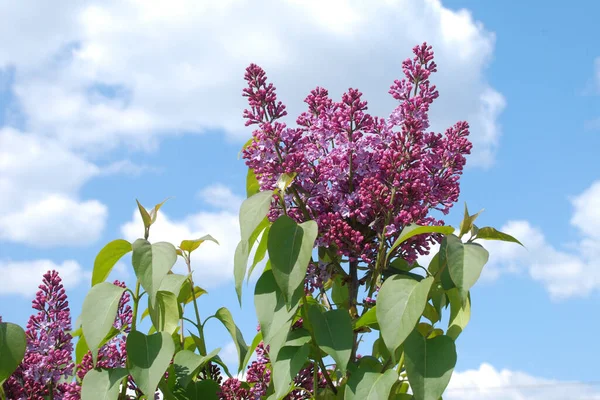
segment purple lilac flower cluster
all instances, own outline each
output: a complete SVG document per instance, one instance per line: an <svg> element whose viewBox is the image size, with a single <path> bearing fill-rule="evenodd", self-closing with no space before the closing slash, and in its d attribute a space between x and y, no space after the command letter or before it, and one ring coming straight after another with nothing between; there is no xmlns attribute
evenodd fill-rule
<svg viewBox="0 0 600 400"><path fill-rule="evenodd" d="M241 399L258 400L266 396L267 391L271 378L270 359L268 355L268 345L265 349L264 343L260 342L255 350L257 358L248 368L246 375L246 381L249 385L249 389L245 388L239 380L235 378L229 378L221 385L220 399L225 400ZM309 365L301 370L294 379L294 385L306 390L295 390L289 393L285 398L287 400L299 400L307 398L306 393L314 390L313 384L315 364L309 363ZM326 385L326 381L322 373L318 370L318 388L324 388Z"/></svg>
<svg viewBox="0 0 600 400"><path fill-rule="evenodd" d="M73 346L71 342L72 336L68 333L71 329L71 318L66 294L60 278L56 271L50 271L43 275L43 279L32 305L38 312L30 317L26 332L27 346L24 359L15 372L7 380L4 385L4 390L8 398L16 400L42 400L52 392L54 400L73 400L79 397L73 397L74 388L72 383L66 383L62 381L72 376L74 365L72 358Z"/></svg>
<svg viewBox="0 0 600 400"><path fill-rule="evenodd" d="M298 128L290 128L279 120L287 114L285 107L277 98L275 89L259 66L252 64L246 69L245 79L248 85L243 92L251 107L243 112L247 125L257 125L252 142L243 150L243 157L255 173L262 190L274 189L279 175L297 173L284 202L289 216L300 222L311 219L319 223L318 245L335 248L339 255L347 256L350 261L360 261L372 266L381 240L391 244L407 224L440 225L444 222L428 215L433 208L447 214L459 195L459 179L472 145L468 139L469 129L467 122L458 122L443 135L429 131L428 113L430 105L439 95L429 78L436 70L432 48L425 43L414 48L414 57L403 62L404 79L395 81L388 92L400 103L386 120L366 114L367 103L357 89L349 89L338 103L332 100L325 89L317 87L305 100L309 109L297 118ZM426 254L437 236L420 235L400 246L394 253L412 263L419 254ZM282 214L281 204L274 200L269 216L273 220Z"/></svg>

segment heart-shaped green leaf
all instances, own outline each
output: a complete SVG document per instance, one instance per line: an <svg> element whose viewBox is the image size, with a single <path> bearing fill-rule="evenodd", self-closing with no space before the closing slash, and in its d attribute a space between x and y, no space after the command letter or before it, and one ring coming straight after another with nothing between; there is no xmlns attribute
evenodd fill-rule
<svg viewBox="0 0 600 400"><path fill-rule="evenodd" d="M175 247L171 244L166 242L162 242L151 244L146 240L142 239L138 239L133 244L133 249L132 262L135 273L145 291L148 293L151 302L154 303L158 291L163 280L176 262L177 256Z"/></svg>
<svg viewBox="0 0 600 400"><path fill-rule="evenodd" d="M124 368L115 368L117 369L101 370L92 369L86 373L81 386L81 398L88 400L112 400L117 399L119 393L122 380L128 375L128 371Z"/></svg>
<svg viewBox="0 0 600 400"><path fill-rule="evenodd" d="M395 350L401 345L414 328L424 311L427 301L429 291L433 282L433 277L429 277L419 282L410 278L400 275L394 275L384 281L377 298L376 316L380 327L383 339L390 353L395 355Z"/></svg>
<svg viewBox="0 0 600 400"><path fill-rule="evenodd" d="M162 377L169 366L175 351L175 345L171 335L165 332L158 332L148 336L138 331L133 331L128 334L126 345L127 359L130 373L141 391L148 397L154 397L159 382Z"/></svg>
<svg viewBox="0 0 600 400"><path fill-rule="evenodd" d="M455 341L457 338L467 325L470 319L471 308L470 297L467 297L466 302L463 304L461 295L458 289L455 288L448 291L447 294L450 304L450 317L448 326L447 335Z"/></svg>
<svg viewBox="0 0 600 400"><path fill-rule="evenodd" d="M6 322L2 322L0 325L0 386L9 377L10 377L23 359L26 348L26 336L24 330L19 326L15 324Z"/></svg>
<svg viewBox="0 0 600 400"><path fill-rule="evenodd" d="M464 292L468 291L475 284L479 277L484 266L488 262L489 255L488 251L480 245L476 243L463 243L457 236L451 235L445 238L442 244L441 255L441 263L446 262L449 274L455 285Z"/></svg>
<svg viewBox="0 0 600 400"><path fill-rule="evenodd" d="M132 246L130 242L122 239L118 239L109 243L101 249L95 259L92 275L92 286L105 281L115 265L124 255L132 251Z"/></svg>
<svg viewBox="0 0 600 400"><path fill-rule="evenodd" d="M373 367L365 363L361 363L357 371L351 375L344 393L344 400L371 400L388 399L392 387L398 380L398 375L394 369L388 369L385 373L381 373L379 369Z"/></svg>
<svg viewBox="0 0 600 400"><path fill-rule="evenodd" d="M405 351L405 365L408 379L414 395L415 400L438 400L446 388L449 382L457 360L456 350L454 341L450 337L442 335L427 340L416 330L411 333L407 339L404 347Z"/></svg>

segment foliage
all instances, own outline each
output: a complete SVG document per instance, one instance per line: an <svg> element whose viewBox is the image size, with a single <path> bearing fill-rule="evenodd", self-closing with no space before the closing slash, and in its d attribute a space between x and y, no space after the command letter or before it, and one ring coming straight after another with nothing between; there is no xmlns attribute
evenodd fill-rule
<svg viewBox="0 0 600 400"><path fill-rule="evenodd" d="M471 148L467 122L459 122L442 134L428 132L428 109L439 94L428 78L436 69L431 48L425 44L414 48L415 57L402 63L406 79L395 81L389 92L400 103L387 119L370 116L359 91L351 88L338 103L330 99L326 90L318 87L305 99L309 109L297 118L298 128L289 128L279 120L287 114L264 70L253 64L246 69L244 96L248 97L250 109L243 112L248 124L258 126L242 152L248 168L246 198L240 209L240 241L233 255L236 293L240 302L243 280L256 268L263 268L254 289L254 304L259 325L255 338L248 344L228 309L222 308L202 320L198 298L207 292L193 282L192 255L207 240L218 242L210 236L182 241L178 247L168 242L149 242L150 231L165 200L149 210L136 202L143 221L143 236L132 243L118 238L101 249L94 263L91 286L73 331L65 292L57 272L48 272L32 305L39 313L31 317L26 332L14 324L0 322L0 397L12 399L115 399L152 398L160 394L166 399L392 399L439 400L449 382L457 359L455 342L470 320L471 291L490 255L476 239L521 242L491 227L478 228L468 209L457 231L433 214L447 214L459 196L459 178ZM224 325L238 351L239 373L245 369L253 352L258 357L247 368L244 382L232 376L218 355L220 349L207 350L205 328L209 320ZM136 280L133 287L106 281L116 263L130 251ZM426 267L415 261L439 242L439 250ZM187 266L187 275L177 274L171 270L179 258ZM148 315L151 328L143 333L137 324ZM449 307L448 327L440 325Z"/></svg>

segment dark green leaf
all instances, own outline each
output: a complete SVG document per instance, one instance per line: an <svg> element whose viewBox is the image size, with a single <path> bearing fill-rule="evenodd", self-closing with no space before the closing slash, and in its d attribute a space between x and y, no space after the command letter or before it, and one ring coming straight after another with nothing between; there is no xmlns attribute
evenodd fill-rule
<svg viewBox="0 0 600 400"><path fill-rule="evenodd" d="M449 382L457 360L456 350L454 341L449 336L437 336L431 339L425 339L419 332L415 330L409 336L406 341L405 350L405 365L408 379L414 395L415 400L438 400L446 388Z"/></svg>
<svg viewBox="0 0 600 400"><path fill-rule="evenodd" d="M268 237L270 230L270 226L267 226L263 232L258 246L254 256L253 262L247 273L247 279L249 279L257 264L264 259L267 252Z"/></svg>
<svg viewBox="0 0 600 400"><path fill-rule="evenodd" d="M283 398L288 392L291 387L294 379L300 370L308 360L309 348L309 344L305 344L300 347L290 346L285 346L278 352L277 359L273 365L273 370L272 374L275 393L275 397L279 399Z"/></svg>
<svg viewBox="0 0 600 400"><path fill-rule="evenodd" d="M318 230L316 222L312 221L307 221L301 224L297 224L294 220L285 215L280 217L273 223L268 240L268 251L274 276L278 285L282 291L288 305L293 306L291 302L293 295L297 290L299 286L303 285L307 269L312 256L313 246L317 236Z"/></svg>
<svg viewBox="0 0 600 400"><path fill-rule="evenodd" d="M19 326L15 324L7 322L2 322L0 325L0 387L7 378L11 376L23 359L27 344L24 330Z"/></svg>
<svg viewBox="0 0 600 400"><path fill-rule="evenodd" d="M101 249L95 259L92 276L92 286L105 281L109 275L117 261L130 251L132 251L132 246L130 242L122 239L118 239L111 242Z"/></svg>
<svg viewBox="0 0 600 400"><path fill-rule="evenodd" d="M335 360L337 368L344 374L352 352L353 338L352 322L347 310L339 309L322 312L319 306L310 305L308 308L308 314L314 333L317 344L319 348L327 353Z"/></svg>
<svg viewBox="0 0 600 400"><path fill-rule="evenodd" d="M212 380L201 380L194 382L190 383L185 390L185 396L180 400L218 400L219 398L218 394L221 390L219 384Z"/></svg>
<svg viewBox="0 0 600 400"><path fill-rule="evenodd" d="M153 398L159 382L169 366L175 351L175 346L171 335L165 332L160 332L147 336L138 331L133 331L128 334L126 346L129 371L141 391L148 397Z"/></svg>
<svg viewBox="0 0 600 400"><path fill-rule="evenodd" d="M511 235L501 232L492 227L484 227L479 229L477 232L477 239L493 240L497 240L516 243L524 247L522 243Z"/></svg>
<svg viewBox="0 0 600 400"><path fill-rule="evenodd" d="M381 373L379 368L361 362L357 371L350 376L344 395L344 400L373 400L388 399L392 387L398 379L398 373L393 369L388 369L385 373Z"/></svg>
<svg viewBox="0 0 600 400"><path fill-rule="evenodd" d="M334 303L338 308L348 308L349 300L349 296L348 285L342 285L342 278L338 275L333 279L332 288L332 292L331 296Z"/></svg>
<svg viewBox="0 0 600 400"><path fill-rule="evenodd" d="M238 353L239 368L238 369L240 372L244 367L244 362L246 355L248 351L248 346L245 341L243 337L242 333L235 323L232 316L230 312L227 308L223 307L216 312L215 316L226 328L229 332L236 346Z"/></svg>
<svg viewBox="0 0 600 400"><path fill-rule="evenodd" d="M216 356L221 348L217 348L205 356L201 356L189 350L183 350L176 353L173 361L175 374L179 383L183 387L187 387L194 377L198 375L199 369Z"/></svg>

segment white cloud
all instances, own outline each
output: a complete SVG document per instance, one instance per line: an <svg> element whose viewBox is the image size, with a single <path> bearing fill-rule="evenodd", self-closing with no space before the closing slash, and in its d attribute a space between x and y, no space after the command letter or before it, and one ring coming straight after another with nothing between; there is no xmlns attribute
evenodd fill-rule
<svg viewBox="0 0 600 400"><path fill-rule="evenodd" d="M223 347L219 353L219 355L222 359L225 364L229 366L233 370L235 370L239 364L239 360L237 348L234 342L230 341Z"/></svg>
<svg viewBox="0 0 600 400"><path fill-rule="evenodd" d="M228 205L223 203L224 209L213 212L204 211L187 216L181 220L171 220L163 211L159 212L156 222L151 228L149 240L153 242L166 241L178 246L183 239L196 239L209 233L220 243L206 242L192 254L192 264L195 282L200 286L206 288L214 287L231 280L233 276L233 257L235 249L240 239L238 214L228 210ZM132 241L143 235L143 224L139 212L135 210L131 221L121 226L121 231L126 239ZM186 273L187 269L182 260L178 260L173 270L180 273Z"/></svg>
<svg viewBox="0 0 600 400"><path fill-rule="evenodd" d="M503 226L501 230L512 235L520 240L526 248L510 243L486 241L483 245L490 251L490 261L484 270L488 277L493 279L505 273L526 273L535 280L541 282L554 299L589 295L593 290L600 290L600 270L597 266L597 260L600 255L600 234L596 229L600 224L600 181L597 181L579 195L572 198L571 202L574 208L571 224L579 234L579 239L573 243L568 243L562 248L558 248L549 243L541 230L527 221L510 221Z"/></svg>
<svg viewBox="0 0 600 400"><path fill-rule="evenodd" d="M23 243L36 247L86 245L97 240L104 228L108 212L106 206L95 200L78 200L78 192L85 182L101 173L102 169L84 159L60 145L56 140L25 133L9 128L0 129L0 209L0 240Z"/></svg>
<svg viewBox="0 0 600 400"><path fill-rule="evenodd" d="M479 369L460 372L455 372L443 397L448 400L560 400L576 398L583 400L600 400L600 387L577 382L570 382L546 379L532 376L522 372L508 370L504 369L499 371L489 364L483 362Z"/></svg>
<svg viewBox="0 0 600 400"><path fill-rule="evenodd" d="M31 130L55 137L68 146L94 152L110 149L124 143L143 149L155 148L161 135L221 128L232 138L248 137L251 130L242 126L241 111L246 104L241 96L243 70L251 61L262 65L278 88L282 100L288 104L291 120L304 108L303 99L316 85L327 87L335 98L350 86L362 89L375 114L388 115L395 103L387 93L390 84L401 75L401 61L410 55L412 46L426 40L434 45L440 70L434 81L442 93L432 112L434 127L441 130L460 119L471 121L475 149L470 164L491 165L500 134L497 118L505 105L504 98L485 81L484 72L493 55L495 37L466 10L454 11L444 8L439 0L392 0L372 2L350 1L285 1L215 0L199 2L190 0L163 1L117 0L64 2L40 13L37 3L26 1L2 6L6 21L29 20L32 27L25 35L17 22L2 26L0 33L17 39L0 45L0 65L12 65L18 70L14 91Z"/></svg>
<svg viewBox="0 0 600 400"><path fill-rule="evenodd" d="M225 209L234 213L238 214L243 199L232 192L231 189L224 185L220 184L215 184L199 190L197 196L206 203L214 207L221 209Z"/></svg>
<svg viewBox="0 0 600 400"><path fill-rule="evenodd" d="M0 216L0 240L12 241L26 244L37 247L80 246L95 242L100 236L104 228L108 212L107 207L95 200L79 202L61 195L51 195L36 203L28 204L20 211Z"/></svg>
<svg viewBox="0 0 600 400"><path fill-rule="evenodd" d="M64 261L61 265L49 260L17 261L6 261L0 260L0 291L0 295L20 295L30 297L34 295L42 281L43 274L50 270L57 270L66 289L76 286L81 280L89 278L89 273L84 272L81 267L76 261L70 260Z"/></svg>

